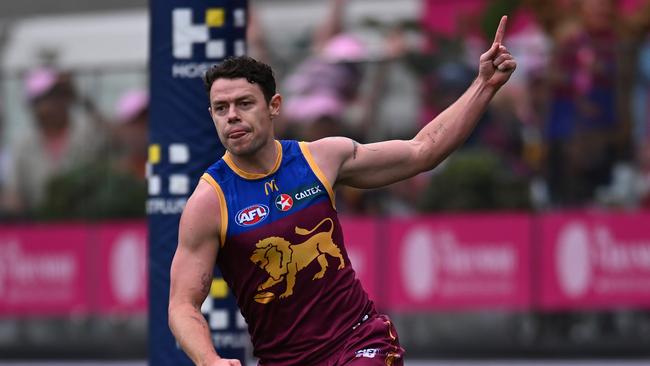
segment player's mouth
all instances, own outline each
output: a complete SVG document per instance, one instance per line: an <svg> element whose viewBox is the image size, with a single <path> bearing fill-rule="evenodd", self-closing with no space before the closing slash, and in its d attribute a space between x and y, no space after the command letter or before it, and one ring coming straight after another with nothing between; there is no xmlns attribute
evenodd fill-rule
<svg viewBox="0 0 650 366"><path fill-rule="evenodd" d="M231 139L238 139L244 137L247 133L248 135L248 131L241 129L235 129L237 130L230 131L228 134L228 138Z"/></svg>

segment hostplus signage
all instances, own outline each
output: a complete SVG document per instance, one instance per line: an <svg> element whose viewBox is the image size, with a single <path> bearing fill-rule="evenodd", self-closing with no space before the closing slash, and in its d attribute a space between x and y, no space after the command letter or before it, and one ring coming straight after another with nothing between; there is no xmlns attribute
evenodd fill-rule
<svg viewBox="0 0 650 366"><path fill-rule="evenodd" d="M226 28L246 28L246 13L244 8L227 9L219 7L205 9L198 14L191 8L175 8L172 12L172 51L175 61L172 65L172 77L177 78L194 78L201 77L209 67L219 60L223 59L228 55L242 56L246 53L245 39L230 39ZM203 62L197 61L205 58Z"/></svg>

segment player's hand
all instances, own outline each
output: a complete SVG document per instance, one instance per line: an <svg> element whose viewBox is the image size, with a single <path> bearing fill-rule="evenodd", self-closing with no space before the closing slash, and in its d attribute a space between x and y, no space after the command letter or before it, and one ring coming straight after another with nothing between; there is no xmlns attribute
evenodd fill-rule
<svg viewBox="0 0 650 366"><path fill-rule="evenodd" d="M481 55L479 69L479 78L491 86L499 87L506 83L516 68L516 62L505 46L502 45L507 20L507 16L503 16L501 19L495 35L494 41L490 49Z"/></svg>
<svg viewBox="0 0 650 366"><path fill-rule="evenodd" d="M242 366L240 361L235 359L225 359L221 358L222 359L215 360L212 364L211 362L210 366Z"/></svg>

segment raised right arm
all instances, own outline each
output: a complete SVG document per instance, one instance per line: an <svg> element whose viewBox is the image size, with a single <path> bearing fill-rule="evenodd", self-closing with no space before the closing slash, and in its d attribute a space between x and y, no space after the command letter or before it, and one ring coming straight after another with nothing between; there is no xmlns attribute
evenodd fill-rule
<svg viewBox="0 0 650 366"><path fill-rule="evenodd" d="M214 188L204 180L200 180L195 191L189 199L180 220L178 246L171 265L171 281L168 315L170 328L181 347L196 365L206 366L227 365L240 365L239 361L222 359L218 355L213 345L208 325L200 310L202 304L209 292L213 276L213 269L217 256L220 243L220 224L221 209L219 200Z"/></svg>

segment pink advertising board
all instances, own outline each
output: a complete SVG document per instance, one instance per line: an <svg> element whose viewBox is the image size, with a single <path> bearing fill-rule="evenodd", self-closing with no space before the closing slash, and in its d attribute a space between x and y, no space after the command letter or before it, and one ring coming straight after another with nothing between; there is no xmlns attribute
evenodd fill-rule
<svg viewBox="0 0 650 366"><path fill-rule="evenodd" d="M405 218L341 217L341 223L346 239L346 250L361 283L380 309L395 311L501 309L516 310L539 308L546 310L573 310L623 307L650 308L650 212L620 213L598 213L546 213L535 217L523 214L447 215ZM31 316L64 316L72 314L140 314L147 312L147 230L145 221L123 221L89 224L66 223L33 225L0 225L0 317Z"/></svg>
<svg viewBox="0 0 650 366"><path fill-rule="evenodd" d="M92 284L88 275L89 267L89 230L81 225L70 224L64 225L5 225L0 228L0 316L21 316L36 315L49 316L66 314L85 313L89 310L88 290Z"/></svg>
<svg viewBox="0 0 650 366"><path fill-rule="evenodd" d="M341 224L345 238L345 246L350 260L357 276L370 297L374 301L376 305L381 306L377 291L377 271L378 255L377 220L373 218L365 218L341 217Z"/></svg>
<svg viewBox="0 0 650 366"><path fill-rule="evenodd" d="M650 307L650 212L620 213L561 213L544 215L540 218L542 238L538 251L540 258L540 304L542 308L550 310L625 307Z"/></svg>
<svg viewBox="0 0 650 366"><path fill-rule="evenodd" d="M388 261L390 265L382 275L389 294L388 299L390 308L396 310L461 310L484 309L526 309L530 304L530 262L531 218L526 214L492 214L488 215L453 215L420 217L408 219L393 219L389 221Z"/></svg>
<svg viewBox="0 0 650 366"><path fill-rule="evenodd" d="M94 298L98 299L98 311L102 313L115 313L122 314L145 313L147 309L147 231L146 223L140 221L130 222L108 223L97 226L98 251L97 266L97 286L93 288L94 292Z"/></svg>

